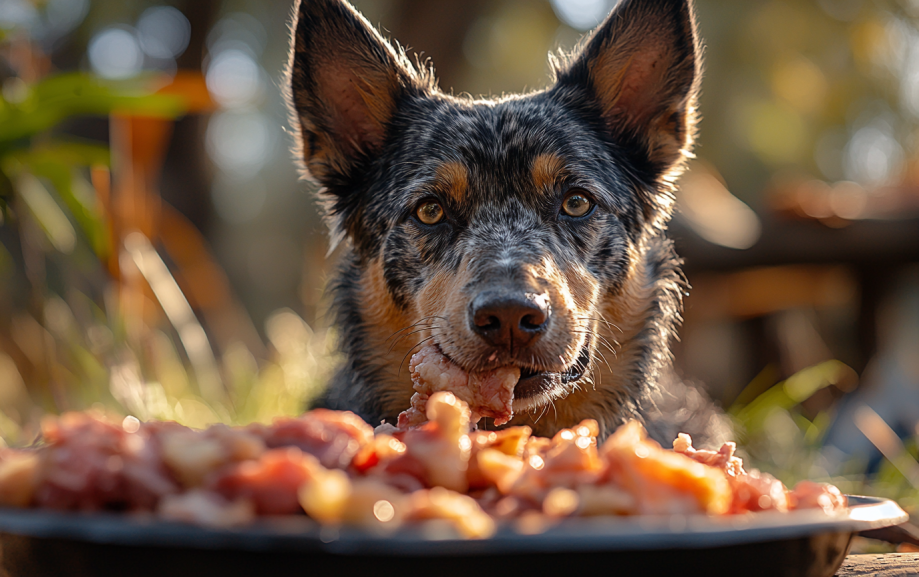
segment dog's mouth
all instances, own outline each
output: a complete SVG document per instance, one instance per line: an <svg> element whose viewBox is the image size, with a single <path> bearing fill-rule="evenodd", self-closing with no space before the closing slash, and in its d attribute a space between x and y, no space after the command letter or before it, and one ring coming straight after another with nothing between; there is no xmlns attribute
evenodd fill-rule
<svg viewBox="0 0 919 577"><path fill-rule="evenodd" d="M515 413L541 408L556 400L564 398L577 388L577 383L588 371L591 359L591 338L589 335L580 350L578 355L568 368L561 371L538 370L532 367L520 366L520 378L513 387L513 397L512 406ZM465 372L468 372L445 352L439 343L435 343L438 353L451 363Z"/></svg>
<svg viewBox="0 0 919 577"><path fill-rule="evenodd" d="M543 405L568 393L572 385L582 378L587 371L590 361L590 339L588 338L585 342L577 358L569 368L561 372L539 371L528 368L522 368L520 378L514 390L514 410L527 410Z"/></svg>

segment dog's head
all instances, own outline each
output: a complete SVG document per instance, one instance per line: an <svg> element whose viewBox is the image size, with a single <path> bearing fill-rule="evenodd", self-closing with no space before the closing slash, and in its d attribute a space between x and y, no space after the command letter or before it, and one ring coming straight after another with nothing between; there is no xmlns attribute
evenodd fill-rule
<svg viewBox="0 0 919 577"><path fill-rule="evenodd" d="M356 311L339 311L363 330L358 353L375 372L396 412L404 408L412 390L405 376L395 380L400 359L418 339L398 341L400 334L432 339L450 359L468 371L513 364L521 367L522 377L516 391L516 410L531 408L568 394L584 379L597 347L607 346L604 313L629 299L626 283L647 273L640 270L646 240L660 233L669 218L673 200L673 183L692 144L701 55L690 0L624 0L572 56L554 58L555 83L544 91L492 100L458 98L439 92L431 71L417 69L347 4L339 0L302 0L296 7L288 93L303 171L324 186L320 195L334 233L352 246L342 283L355 295Z"/></svg>

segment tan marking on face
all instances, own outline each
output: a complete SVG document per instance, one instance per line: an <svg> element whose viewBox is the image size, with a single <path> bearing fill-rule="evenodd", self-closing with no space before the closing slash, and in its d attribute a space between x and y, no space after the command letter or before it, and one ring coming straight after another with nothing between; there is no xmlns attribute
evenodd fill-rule
<svg viewBox="0 0 919 577"><path fill-rule="evenodd" d="M609 321L615 324L617 328L617 334L613 335L619 342L631 341L641 328L645 326L645 314L653 294L654 288L647 277L646 264L637 257L638 250L630 249L630 266L626 273L626 277L621 289L616 297L608 300L604 304L604 313Z"/></svg>
<svg viewBox="0 0 919 577"><path fill-rule="evenodd" d="M366 355L361 361L376 368L374 372L378 379L379 401L389 414L395 415L409 406L413 392L407 370L407 358L400 372L400 363L419 340L419 335L408 335L413 329L409 328L415 321L410 314L403 313L393 301L388 291L384 277L382 259L376 258L365 270L360 281L360 303L361 313L365 323L367 343Z"/></svg>
<svg viewBox="0 0 919 577"><path fill-rule="evenodd" d="M466 168L462 163L454 161L444 163L438 167L436 174L436 179L445 192L457 202L463 202L468 188L468 172Z"/></svg>
<svg viewBox="0 0 919 577"><path fill-rule="evenodd" d="M589 324L587 320L594 300L586 293L588 289L581 275L574 275L576 282L571 284L573 264L563 271L551 257L544 257L541 271L536 272L537 276L548 281L550 298L552 303L553 327L543 337L542 345L557 350L564 348L565 353L561 355L565 364L570 364L576 359L585 343L586 337L583 330Z"/></svg>
<svg viewBox="0 0 919 577"><path fill-rule="evenodd" d="M545 153L537 156L533 161L531 169L531 173L534 184L538 190L543 190L552 189L562 174L564 167L564 163L563 159L556 155L551 153Z"/></svg>
<svg viewBox="0 0 919 577"><path fill-rule="evenodd" d="M403 314L393 301L387 288L384 276L382 260L378 258L371 263L362 276L361 281L361 313L366 322L368 333L368 343L378 356L384 356L389 347L392 335L397 331L411 324L407 316Z"/></svg>
<svg viewBox="0 0 919 577"><path fill-rule="evenodd" d="M452 298L456 279L455 275L452 275L444 271L438 271L426 282L424 288L419 292L416 303L422 317L433 316L444 316L443 313L449 304L459 299Z"/></svg>
<svg viewBox="0 0 919 577"><path fill-rule="evenodd" d="M599 290L599 283L587 269L579 263L573 263L568 266L564 272L573 301L579 311L585 314L589 314L593 309Z"/></svg>
<svg viewBox="0 0 919 577"><path fill-rule="evenodd" d="M469 271L465 261L456 272L440 271L435 273L420 292L416 300L420 316L438 316L433 325L437 327L431 331L441 345L455 342L464 332L460 327L466 327L466 315L468 300L460 294L460 290L469 280Z"/></svg>

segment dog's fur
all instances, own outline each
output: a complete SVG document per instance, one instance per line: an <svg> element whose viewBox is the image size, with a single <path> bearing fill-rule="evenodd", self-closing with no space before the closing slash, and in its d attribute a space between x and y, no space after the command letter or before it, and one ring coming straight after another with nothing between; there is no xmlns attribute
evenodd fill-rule
<svg viewBox="0 0 919 577"><path fill-rule="evenodd" d="M654 411L667 426L656 436L672 438L676 428L708 430L717 425L712 411L685 410L685 391L670 395L663 386L681 386L671 375L669 346L679 322L685 283L666 228L674 202L674 186L693 145L702 54L690 0L624 0L572 55L553 57L554 82L550 89L483 101L441 93L431 70L414 66L401 49L385 40L343 0L300 0L295 7L287 93L302 173L323 185L319 195L335 241L346 245L332 288L345 361L320 403L331 408L353 410L372 423L393 422L413 394L405 360L423 342L435 342L448 357L466 370L483 370L513 363L541 376L539 393L517 401L515 424L528 424L543 436L587 418L597 419L604 435L628 418L645 418ZM494 346L476 334L468 313L475 296L494 287L547 297L552 313L543 333L528 347ZM596 205L586 217L574 218L559 211L564 197L570 190L584 191ZM424 225L414 213L421 202L434 200L442 206L447 217L435 225ZM697 419L692 425L661 406L668 398Z"/></svg>

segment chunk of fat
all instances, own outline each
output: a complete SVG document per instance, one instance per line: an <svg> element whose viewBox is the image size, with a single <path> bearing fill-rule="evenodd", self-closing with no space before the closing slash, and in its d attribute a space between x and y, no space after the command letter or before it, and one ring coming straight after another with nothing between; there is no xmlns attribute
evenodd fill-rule
<svg viewBox="0 0 919 577"><path fill-rule="evenodd" d="M724 514L730 510L733 494L723 470L699 462L684 454L663 449L659 444L647 438L644 428L636 421L631 421L618 428L607 440L599 451L607 466L606 476L609 481L628 492L636 499L639 514L684 514L700 512L711 514Z"/></svg>
<svg viewBox="0 0 919 577"><path fill-rule="evenodd" d="M406 512L408 498L396 489L378 479L370 478L351 479L340 470L327 470L301 486L299 493L300 502L305 512L311 517L323 523L346 524L371 529L393 529L399 526Z"/></svg>
<svg viewBox="0 0 919 577"><path fill-rule="evenodd" d="M427 406L428 423L406 432L403 439L406 447L405 463L418 463L424 472L423 480L427 486L440 486L456 491L464 492L468 489L467 470L472 444L468 434L470 419L470 412L466 404L458 400L452 393L439 392L433 394Z"/></svg>
<svg viewBox="0 0 919 577"><path fill-rule="evenodd" d="M168 495L160 501L157 511L158 515L169 520L214 527L234 527L244 525L254 520L256 513L253 503L244 499L229 501L215 493L199 489L194 489L185 493L173 495Z"/></svg>
<svg viewBox="0 0 919 577"><path fill-rule="evenodd" d="M473 498L441 487L434 487L427 490L417 491L410 495L407 519L413 520L422 520L435 519L449 521L462 536L469 538L487 538L495 534L496 526L494 521L479 505Z"/></svg>

